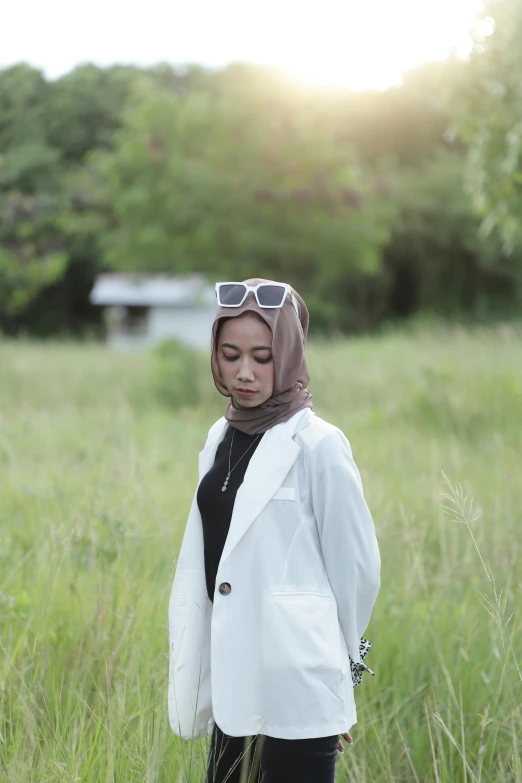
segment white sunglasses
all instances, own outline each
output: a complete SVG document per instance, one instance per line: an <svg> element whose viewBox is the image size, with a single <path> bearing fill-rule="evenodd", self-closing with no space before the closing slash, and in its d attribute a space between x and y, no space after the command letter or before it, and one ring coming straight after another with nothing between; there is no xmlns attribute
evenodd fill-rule
<svg viewBox="0 0 522 783"><path fill-rule="evenodd" d="M289 296L296 313L299 318L299 310L298 303L289 284L283 283L260 283L254 286L248 285L242 282L218 282L215 286L215 291L219 307L239 307L245 300L249 291L253 291L257 302L260 308L278 308L283 306L286 296Z"/></svg>

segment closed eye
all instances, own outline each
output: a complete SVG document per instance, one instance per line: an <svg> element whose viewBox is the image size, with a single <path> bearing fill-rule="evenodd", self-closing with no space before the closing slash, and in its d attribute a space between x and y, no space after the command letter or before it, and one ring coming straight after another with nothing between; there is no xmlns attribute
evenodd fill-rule
<svg viewBox="0 0 522 783"><path fill-rule="evenodd" d="M258 358L254 357L254 360L258 363L262 364L266 364L272 361L272 357L269 357L265 359ZM222 355L222 358L229 362L233 362L239 358L238 356L232 356Z"/></svg>

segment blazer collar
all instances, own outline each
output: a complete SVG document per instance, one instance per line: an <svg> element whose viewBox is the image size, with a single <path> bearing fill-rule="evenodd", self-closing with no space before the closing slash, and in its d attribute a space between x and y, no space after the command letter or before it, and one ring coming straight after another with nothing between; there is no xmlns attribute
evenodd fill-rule
<svg viewBox="0 0 522 783"><path fill-rule="evenodd" d="M300 448L293 439L294 435L308 424L310 420L315 414L311 408L304 408L285 422L276 425L265 432L249 462L244 479L237 492L229 530L221 560L224 561L281 485L300 452ZM206 445L199 455L199 481L213 465L218 446L223 437L228 422L223 416L213 427L214 431Z"/></svg>

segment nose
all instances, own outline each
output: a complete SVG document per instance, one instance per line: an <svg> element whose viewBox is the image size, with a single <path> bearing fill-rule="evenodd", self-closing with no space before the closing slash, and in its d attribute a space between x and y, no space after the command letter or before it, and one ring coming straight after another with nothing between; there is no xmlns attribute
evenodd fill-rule
<svg viewBox="0 0 522 783"><path fill-rule="evenodd" d="M242 360L240 360L238 369L237 374L237 379L240 381L253 381L255 378L251 359L248 357L246 357Z"/></svg>

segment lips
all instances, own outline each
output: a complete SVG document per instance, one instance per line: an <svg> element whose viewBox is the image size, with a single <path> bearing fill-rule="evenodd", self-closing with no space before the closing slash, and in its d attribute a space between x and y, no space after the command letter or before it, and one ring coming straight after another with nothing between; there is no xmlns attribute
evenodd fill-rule
<svg viewBox="0 0 522 783"><path fill-rule="evenodd" d="M249 396L254 394L257 393L253 390L250 390L237 388L236 391L238 394L249 395Z"/></svg>

